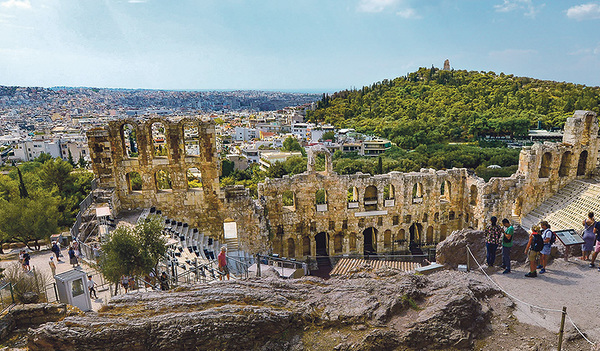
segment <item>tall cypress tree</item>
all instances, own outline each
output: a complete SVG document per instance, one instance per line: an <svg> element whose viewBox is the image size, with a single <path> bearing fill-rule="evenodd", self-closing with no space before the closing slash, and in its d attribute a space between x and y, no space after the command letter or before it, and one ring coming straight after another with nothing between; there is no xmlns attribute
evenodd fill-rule
<svg viewBox="0 0 600 351"><path fill-rule="evenodd" d="M29 196L24 183L23 180L23 178L20 170L17 166L17 170L19 178L19 186L20 198L28 198Z"/></svg>

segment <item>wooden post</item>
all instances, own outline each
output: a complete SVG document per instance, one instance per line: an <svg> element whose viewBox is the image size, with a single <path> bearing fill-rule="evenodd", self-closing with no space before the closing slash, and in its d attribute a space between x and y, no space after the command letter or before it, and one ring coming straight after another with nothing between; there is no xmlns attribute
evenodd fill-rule
<svg viewBox="0 0 600 351"><path fill-rule="evenodd" d="M470 260L469 249L467 245L466 247L466 254L467 258L466 263L467 267L467 271L470 271Z"/></svg>
<svg viewBox="0 0 600 351"><path fill-rule="evenodd" d="M561 351L562 342L563 338L564 327L566 314L566 306L563 306L562 313L560 330L559 331L559 335L558 346L557 350L560 351Z"/></svg>
<svg viewBox="0 0 600 351"><path fill-rule="evenodd" d="M261 269L260 264L261 266L260 259L260 254L256 254L257 270L256 275L257 277L261 277Z"/></svg>

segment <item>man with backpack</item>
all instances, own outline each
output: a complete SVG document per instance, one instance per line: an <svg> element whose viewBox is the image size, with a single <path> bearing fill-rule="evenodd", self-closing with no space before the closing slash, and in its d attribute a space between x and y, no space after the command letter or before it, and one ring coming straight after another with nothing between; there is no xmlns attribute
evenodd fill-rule
<svg viewBox="0 0 600 351"><path fill-rule="evenodd" d="M542 229L542 236L544 244L541 253L541 267L537 268L541 268L539 273L542 274L546 272L546 266L549 260L551 252L551 247L553 243L554 234L550 228L550 224L546 221L540 221L540 225Z"/></svg>
<svg viewBox="0 0 600 351"><path fill-rule="evenodd" d="M540 252L543 248L544 245L541 233L540 232L540 226L534 225L532 228L532 232L529 237L529 240L526 247L525 252L528 256L530 263L530 269L529 273L525 274L526 277L537 277L537 273L536 266L537 262L540 257Z"/></svg>

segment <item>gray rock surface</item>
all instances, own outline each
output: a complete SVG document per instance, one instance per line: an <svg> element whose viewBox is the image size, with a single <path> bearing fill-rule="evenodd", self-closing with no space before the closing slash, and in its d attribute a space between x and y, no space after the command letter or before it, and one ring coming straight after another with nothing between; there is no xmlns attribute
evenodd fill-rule
<svg viewBox="0 0 600 351"><path fill-rule="evenodd" d="M303 350L369 350L471 348L474 340L485 328L489 319L488 297L498 293L493 287L471 275L450 271L439 272L428 276L417 276L391 270L358 272L343 279L324 280L312 277L295 280L284 280L273 278L221 282L217 284L190 286L177 292L154 292L129 294L113 298L100 313L66 318L58 322L45 324L29 333L29 350L104 350L109 349L150 350Z"/></svg>

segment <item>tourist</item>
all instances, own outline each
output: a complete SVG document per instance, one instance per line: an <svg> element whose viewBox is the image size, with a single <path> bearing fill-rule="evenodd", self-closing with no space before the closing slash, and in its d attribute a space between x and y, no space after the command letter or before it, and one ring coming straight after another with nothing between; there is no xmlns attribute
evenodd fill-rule
<svg viewBox="0 0 600 351"><path fill-rule="evenodd" d="M121 278L121 284L125 291L126 294L128 292L129 284L129 277L125 275L122 275Z"/></svg>
<svg viewBox="0 0 600 351"><path fill-rule="evenodd" d="M543 247L543 240L540 231L540 226L534 225L531 230L532 230L529 239L525 249L525 253L529 255L528 256L530 263L530 269L529 273L525 274L526 277L537 277L537 272L536 267L537 263L540 258L540 252Z"/></svg>
<svg viewBox="0 0 600 351"><path fill-rule="evenodd" d="M505 227L502 242L502 266L504 269L503 274L511 273L511 269L510 254L513 243L512 241L514 233L514 227L510 224L509 220L505 218L502 221L503 226Z"/></svg>
<svg viewBox="0 0 600 351"><path fill-rule="evenodd" d="M74 269L77 265L78 267L78 259L75 252L74 248L71 246L70 246L68 251L70 263Z"/></svg>
<svg viewBox="0 0 600 351"><path fill-rule="evenodd" d="M169 286L168 277L166 273L166 272L163 271L159 278L160 284L160 289L164 291L169 290Z"/></svg>
<svg viewBox="0 0 600 351"><path fill-rule="evenodd" d="M29 254L26 250L23 250L23 252L22 265L25 272L29 272L30 270L30 258L31 258Z"/></svg>
<svg viewBox="0 0 600 351"><path fill-rule="evenodd" d="M541 268L539 273L542 274L546 272L546 268L551 252L551 246L552 232L550 228L550 224L546 221L541 221L540 225L542 229L542 236L544 244L541 253Z"/></svg>
<svg viewBox="0 0 600 351"><path fill-rule="evenodd" d="M54 256L50 256L49 265L51 269L52 273L52 276L55 276L56 274L56 265L54 261Z"/></svg>
<svg viewBox="0 0 600 351"><path fill-rule="evenodd" d="M100 254L97 244L94 244L92 251L93 252L93 256L94 258L97 263L99 262L99 258Z"/></svg>
<svg viewBox="0 0 600 351"><path fill-rule="evenodd" d="M58 263L59 261L60 263L60 258L61 252L60 248L57 242L56 241L52 243L52 247L51 250L55 255Z"/></svg>
<svg viewBox="0 0 600 351"><path fill-rule="evenodd" d="M491 224L485 228L485 232L484 232L486 240L487 258L486 257L488 267L492 267L494 264L496 256L496 251L503 235L503 231L501 227L497 225L497 218L493 215L490 220Z"/></svg>
<svg viewBox="0 0 600 351"><path fill-rule="evenodd" d="M595 267L595 264L594 264L599 252L600 252L600 222L596 222L594 229L595 237L595 243L594 252L593 252L589 266L591 268ZM600 266L598 270L600 271Z"/></svg>
<svg viewBox="0 0 600 351"><path fill-rule="evenodd" d="M230 279L230 275L229 270L227 264L226 250L227 250L225 246L223 246L222 245L220 254L218 256L218 269L221 273L219 277L221 281L223 279L223 275L226 275L228 280Z"/></svg>
<svg viewBox="0 0 600 351"><path fill-rule="evenodd" d="M580 259L585 261L589 259L591 254L594 249L595 241L594 229L596 222L594 219L594 213L589 211L588 217L583 222L584 229L582 237L584 241L582 245L582 255Z"/></svg>
<svg viewBox="0 0 600 351"><path fill-rule="evenodd" d="M91 298L93 292L93 294L95 299L98 299L95 288L95 283L92 279L92 277L90 274L88 277L87 287L88 286L90 297Z"/></svg>

